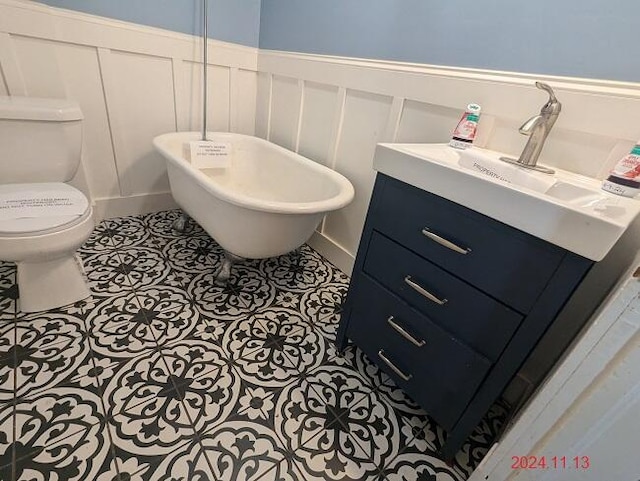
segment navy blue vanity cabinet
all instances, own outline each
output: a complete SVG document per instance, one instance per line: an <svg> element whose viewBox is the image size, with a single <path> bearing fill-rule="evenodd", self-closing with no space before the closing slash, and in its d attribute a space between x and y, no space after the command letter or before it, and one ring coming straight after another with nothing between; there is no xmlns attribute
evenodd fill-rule
<svg viewBox="0 0 640 481"><path fill-rule="evenodd" d="M452 458L522 365L573 293L594 262L517 230L462 206L382 174L378 173L338 331L337 346L343 350L349 339L356 344L447 431L447 439L440 452L445 459Z"/></svg>

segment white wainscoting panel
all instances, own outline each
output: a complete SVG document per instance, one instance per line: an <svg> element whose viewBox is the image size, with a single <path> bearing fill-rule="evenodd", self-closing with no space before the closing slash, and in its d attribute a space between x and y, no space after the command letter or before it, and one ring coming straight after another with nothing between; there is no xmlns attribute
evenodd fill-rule
<svg viewBox="0 0 640 481"><path fill-rule="evenodd" d="M304 86L300 133L298 141L298 153L325 165L329 165L330 159L330 151L335 130L339 119L338 115L340 111L338 88L312 82L305 82Z"/></svg>
<svg viewBox="0 0 640 481"><path fill-rule="evenodd" d="M208 85L207 96L207 130L212 131L218 131L229 132L230 106L229 102L230 96L230 73L228 67L209 65L207 72L207 81ZM183 121L184 129L191 131L202 131L202 111L203 101L202 80L203 72L201 63L189 62L181 62L183 81L181 85L185 90L183 100L185 109Z"/></svg>
<svg viewBox="0 0 640 481"><path fill-rule="evenodd" d="M231 92L231 102L234 102L230 105L231 113L231 131L249 135L255 135L256 114L257 73L253 71L242 69L232 68L230 84Z"/></svg>
<svg viewBox="0 0 640 481"><path fill-rule="evenodd" d="M111 140L109 120L107 114L100 68L97 52L95 48L85 46L68 44L58 44L57 52L61 75L66 88L68 97L77 100L82 107L84 117L83 128L83 163L85 175L91 194L96 198L112 198L121 196L118 175L113 148Z"/></svg>
<svg viewBox="0 0 640 481"><path fill-rule="evenodd" d="M613 137L567 129L558 128L554 127L546 142L540 158L540 163L549 165L591 177L597 177L610 152L617 140ZM519 133L519 127L523 122L517 122L511 119L498 119L495 123L492 134L486 146L488 148L509 153L513 157L517 158L529 138Z"/></svg>
<svg viewBox="0 0 640 481"><path fill-rule="evenodd" d="M208 130L229 132L230 124L230 70L227 66L208 65L208 95L207 106ZM197 70L202 71L201 67Z"/></svg>
<svg viewBox="0 0 640 481"><path fill-rule="evenodd" d="M290 150L295 150L298 131L300 109L301 103L301 89L298 80L286 77L274 76L272 80L270 127L269 134L269 140Z"/></svg>
<svg viewBox="0 0 640 481"><path fill-rule="evenodd" d="M419 143L448 142L461 114L460 109L454 109L437 105L432 105L410 100L405 100L399 126L395 140L396 142Z"/></svg>
<svg viewBox="0 0 640 481"><path fill-rule="evenodd" d="M354 90L347 90L340 138L337 151L335 169L349 179L355 188L355 198L350 205L327 216L322 233L352 253L356 252L372 190L375 174L372 168L373 153L378 142L390 140L382 137L392 105L392 98Z"/></svg>
<svg viewBox="0 0 640 481"><path fill-rule="evenodd" d="M590 177L597 177L603 163L618 140L611 137L589 133L574 131L566 129L560 129L555 136L550 137L544 148L546 159L554 159L553 166L570 171L577 172ZM523 140L526 144L527 137Z"/></svg>
<svg viewBox="0 0 640 481"><path fill-rule="evenodd" d="M13 40L9 34L0 31L0 92L4 95L26 95L24 88L24 83L13 44Z"/></svg>
<svg viewBox="0 0 640 481"><path fill-rule="evenodd" d="M272 76L266 73L258 72L257 75L257 86L256 97L255 132L256 136L266 139L270 138L269 137L272 97L271 93L272 81Z"/></svg>
<svg viewBox="0 0 640 481"><path fill-rule="evenodd" d="M65 87L61 79L60 71L57 58L56 46L54 42L45 41L19 36L12 36L13 47L22 73L26 95L34 97L66 98Z"/></svg>
<svg viewBox="0 0 640 481"><path fill-rule="evenodd" d="M197 131L201 130L202 120L202 65L189 61L182 61L174 63L174 68L178 68L177 76L181 77L176 85L176 98L179 99L180 111L178 111L178 124L180 128L189 131Z"/></svg>
<svg viewBox="0 0 640 481"><path fill-rule="evenodd" d="M177 130L200 129L202 50L201 39L192 36L51 7L33 2L13 0L0 0L0 94L68 98L79 101L85 117L84 129L83 174L99 215L117 215L123 213L136 213L171 206L164 162L153 150L151 142L155 135ZM238 131L252 135L255 130L257 49L209 39L209 130ZM80 178L79 185L86 183Z"/></svg>
<svg viewBox="0 0 640 481"><path fill-rule="evenodd" d="M173 96L172 67L170 59L146 56L127 52L112 51L108 62L109 74L105 79L106 96L111 106L110 110L118 170L121 177L120 184L124 195L165 192L169 190L164 159L154 150L150 140L157 135L177 130Z"/></svg>

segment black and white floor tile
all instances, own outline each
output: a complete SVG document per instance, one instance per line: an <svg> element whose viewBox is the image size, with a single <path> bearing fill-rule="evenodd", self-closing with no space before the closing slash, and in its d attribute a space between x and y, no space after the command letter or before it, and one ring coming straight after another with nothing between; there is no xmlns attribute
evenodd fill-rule
<svg viewBox="0 0 640 481"><path fill-rule="evenodd" d="M299 254L239 263L226 287L216 286L212 274L222 259L223 251L195 222L184 235L170 228L180 211L171 211L108 220L100 224L80 251L93 297L52 311L26 315L20 312L15 266L0 262L0 480L248 480L314 480L461 481L481 461L507 414L496 406L450 465L439 459L436 453L447 435L354 345L339 354L334 345L341 306L350 279L306 245Z"/></svg>

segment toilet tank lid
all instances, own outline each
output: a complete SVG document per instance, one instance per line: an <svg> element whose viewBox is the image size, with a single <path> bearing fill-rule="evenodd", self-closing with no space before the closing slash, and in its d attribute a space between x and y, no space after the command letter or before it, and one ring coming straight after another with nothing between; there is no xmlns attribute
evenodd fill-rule
<svg viewBox="0 0 640 481"><path fill-rule="evenodd" d="M0 96L0 120L23 120L46 121L75 121L83 119L83 114L78 104L72 100L13 96Z"/></svg>

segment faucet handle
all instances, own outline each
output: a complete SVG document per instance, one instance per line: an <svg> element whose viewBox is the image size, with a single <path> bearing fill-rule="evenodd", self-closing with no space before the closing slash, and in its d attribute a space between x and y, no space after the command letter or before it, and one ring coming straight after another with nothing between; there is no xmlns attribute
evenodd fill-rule
<svg viewBox="0 0 640 481"><path fill-rule="evenodd" d="M561 103L557 99L553 90L550 85L542 82L536 81L535 86L539 89L546 91L549 95L549 99L546 104L542 107L541 112L550 113L559 113L561 109Z"/></svg>

